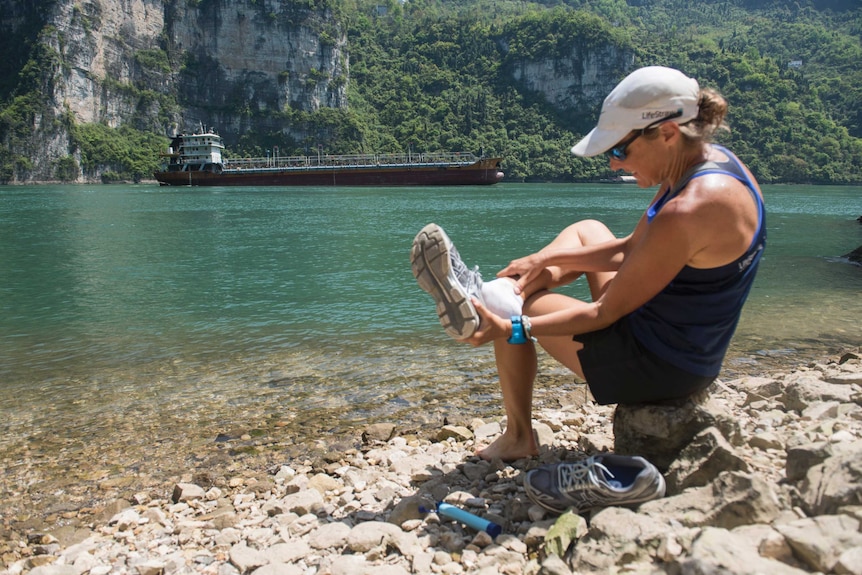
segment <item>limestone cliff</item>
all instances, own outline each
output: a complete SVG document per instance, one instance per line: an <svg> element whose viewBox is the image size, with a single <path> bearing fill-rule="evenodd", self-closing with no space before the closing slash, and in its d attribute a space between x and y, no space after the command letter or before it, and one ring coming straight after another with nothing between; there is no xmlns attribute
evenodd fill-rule
<svg viewBox="0 0 862 575"><path fill-rule="evenodd" d="M513 80L529 90L541 93L548 103L558 109L582 113L585 121L573 117L572 125L582 130L590 128L595 120L595 108L619 80L624 73L634 65L634 52L619 49L614 44L606 44L599 49L587 50L575 45L568 52L552 58L530 59L519 59L514 62L512 68Z"/></svg>
<svg viewBox="0 0 862 575"><path fill-rule="evenodd" d="M328 10L309 7L317 4L276 0L57 0L39 3L44 24L34 44L42 50L40 80L45 101L33 117L33 135L16 152L30 159L30 165L13 176L16 181L53 180L57 159L71 156L82 161L69 133L74 125L100 123L115 127L128 123L141 130L168 135L203 123L218 127L229 144L248 127L290 133L291 127L279 124L274 113L289 107L304 110L345 106L348 72L345 30ZM3 0L0 7L8 9L3 25L20 26L31 0ZM80 179L98 177L98 173L82 173Z"/></svg>

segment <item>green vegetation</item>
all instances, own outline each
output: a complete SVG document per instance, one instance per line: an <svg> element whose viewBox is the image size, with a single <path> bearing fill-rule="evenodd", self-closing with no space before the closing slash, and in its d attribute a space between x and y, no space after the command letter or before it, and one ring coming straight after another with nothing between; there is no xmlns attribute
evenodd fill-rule
<svg viewBox="0 0 862 575"><path fill-rule="evenodd" d="M108 166L109 170L101 177L105 183L120 181L139 181L145 178L150 178L154 167L154 159L165 146L165 138L137 130L126 126L114 129L102 124L80 124L73 127L72 138L75 145L80 148L82 167L85 172L93 172L97 165L103 167Z"/></svg>
<svg viewBox="0 0 862 575"><path fill-rule="evenodd" d="M395 142L403 149L466 149L504 155L507 179L548 180L590 179L609 176L605 161L572 158L567 150L597 117L597 108L578 116L517 85L511 65L521 59L554 61L610 46L618 55L633 54L633 66L656 64L677 67L723 93L729 102L731 133L723 138L755 171L763 182L849 183L862 180L862 7L853 2L832 1L826 10L816 10L814 2L787 3L747 0L637 0L576 0L543 2L412 0L404 4L390 3L382 16L377 3L357 0L349 26L351 57L350 103L363 138Z"/></svg>
<svg viewBox="0 0 862 575"><path fill-rule="evenodd" d="M143 50L139 51L134 55L139 64L145 68L168 73L172 72L170 66L166 52L160 49L156 49L154 50Z"/></svg>

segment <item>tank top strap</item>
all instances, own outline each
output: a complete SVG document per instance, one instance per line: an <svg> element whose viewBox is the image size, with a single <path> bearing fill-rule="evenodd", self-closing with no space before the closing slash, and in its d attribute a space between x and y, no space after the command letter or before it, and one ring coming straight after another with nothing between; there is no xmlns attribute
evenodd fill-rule
<svg viewBox="0 0 862 575"><path fill-rule="evenodd" d="M709 174L722 174L731 176L740 181L754 193L754 188L753 184L747 175L738 159L727 148L713 143L712 147L727 155L728 160L720 162L708 161L697 164L686 171L673 188L669 188L646 210L647 221L651 222L665 204L685 188L692 179ZM760 201L759 195L755 193L756 198Z"/></svg>

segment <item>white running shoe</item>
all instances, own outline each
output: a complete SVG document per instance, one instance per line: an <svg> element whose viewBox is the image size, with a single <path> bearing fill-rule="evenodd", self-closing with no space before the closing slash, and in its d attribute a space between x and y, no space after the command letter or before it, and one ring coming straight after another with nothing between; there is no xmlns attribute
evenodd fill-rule
<svg viewBox="0 0 862 575"><path fill-rule="evenodd" d="M569 509L579 513L610 506L627 506L637 504L664 496L666 487L665 480L656 467L642 457L607 454L600 454L575 462L566 462L548 465L529 471L523 480L526 493L533 502L559 515Z"/></svg>
<svg viewBox="0 0 862 575"><path fill-rule="evenodd" d="M471 270L464 264L450 239L438 225L432 223L425 226L415 237L411 251L412 271L421 288L432 296L436 303L438 317L447 334L458 341L468 338L479 328L480 317L470 299L474 297L482 301L482 280L477 267Z"/></svg>

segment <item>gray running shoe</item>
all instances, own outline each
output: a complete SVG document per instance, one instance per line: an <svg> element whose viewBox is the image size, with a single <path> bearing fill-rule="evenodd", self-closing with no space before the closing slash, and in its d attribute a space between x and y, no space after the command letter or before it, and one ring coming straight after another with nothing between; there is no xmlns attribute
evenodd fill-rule
<svg viewBox="0 0 862 575"><path fill-rule="evenodd" d="M446 333L456 340L462 340L470 337L479 326L480 317L471 302L472 296L482 301L481 294L482 280L477 267L471 270L464 264L450 239L438 225L432 223L427 225L417 234L412 245L411 256L412 271L421 288L433 297L437 305L437 313Z"/></svg>
<svg viewBox="0 0 862 575"><path fill-rule="evenodd" d="M600 454L575 462L566 462L548 465L529 471L523 481L527 495L535 503L555 513L562 513L571 507L577 514L609 506L629 506L665 496L665 480L657 468L642 457Z"/></svg>

